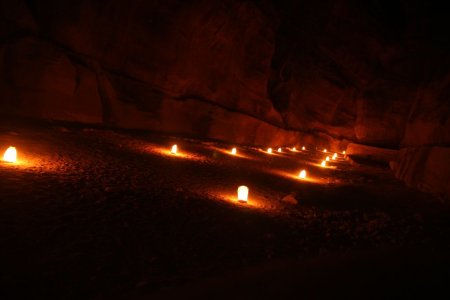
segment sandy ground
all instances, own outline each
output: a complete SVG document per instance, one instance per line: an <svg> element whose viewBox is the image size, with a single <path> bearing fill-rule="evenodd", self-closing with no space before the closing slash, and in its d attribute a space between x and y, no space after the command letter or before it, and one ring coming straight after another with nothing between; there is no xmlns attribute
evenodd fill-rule
<svg viewBox="0 0 450 300"><path fill-rule="evenodd" d="M228 298L237 296L269 298L296 293L314 296L332 295L335 291L325 288L356 281L353 297L371 288L378 292L365 295L389 296L388 289L396 288L397 296L438 289L447 293L445 276L449 275L450 221L449 207L431 196L407 188L393 178L387 169L352 164L341 156L327 168L317 166L325 155L309 144L307 151L268 154L257 148L238 146L238 156L229 155L232 145L139 132L117 131L64 124L20 122L3 119L0 123L0 149L2 153L11 144L19 150L19 163L0 162L0 264L1 292L11 299L25 295L63 299L141 299L191 296L197 298ZM236 188L244 184L250 188L249 204L241 204L236 201ZM300 180L296 176L301 169L308 170L308 180ZM178 144L180 153L174 156L168 152L172 144Z"/></svg>

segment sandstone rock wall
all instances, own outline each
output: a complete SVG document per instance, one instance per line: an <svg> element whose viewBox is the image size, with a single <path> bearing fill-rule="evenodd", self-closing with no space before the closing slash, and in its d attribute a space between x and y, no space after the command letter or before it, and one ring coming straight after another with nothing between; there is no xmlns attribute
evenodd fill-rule
<svg viewBox="0 0 450 300"><path fill-rule="evenodd" d="M5 7L2 18L9 26L2 34L5 41L0 48L1 92L3 96L0 107L3 113L82 122L129 128L139 128L192 134L214 138L225 137L265 143L275 140L291 139L292 133L277 127L282 125L281 117L274 109L268 97L266 88L274 43L275 23L250 2L230 1L119 1L102 2L82 1L55 2L28 1ZM233 134L226 132L242 122L245 126L241 129L235 128ZM256 137L253 127L264 128ZM270 132L287 136L271 137Z"/></svg>
<svg viewBox="0 0 450 300"><path fill-rule="evenodd" d="M440 147L423 146L419 147L413 147L403 148L400 152L400 159L392 166L396 176L410 186L419 188L419 189L436 194L443 200L448 200L450 195L450 147Z"/></svg>

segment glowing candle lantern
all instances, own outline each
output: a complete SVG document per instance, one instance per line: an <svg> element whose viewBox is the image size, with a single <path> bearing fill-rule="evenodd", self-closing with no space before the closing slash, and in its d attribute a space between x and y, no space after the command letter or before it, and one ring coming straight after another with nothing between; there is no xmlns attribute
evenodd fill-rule
<svg viewBox="0 0 450 300"><path fill-rule="evenodd" d="M326 153L327 151L327 149L324 149L323 152Z"/></svg>
<svg viewBox="0 0 450 300"><path fill-rule="evenodd" d="M306 150L305 145L304 147L303 145L302 150Z"/></svg>
<svg viewBox="0 0 450 300"><path fill-rule="evenodd" d="M325 160L327 161L330 161L329 155L328 157L327 155Z"/></svg>
<svg viewBox="0 0 450 300"><path fill-rule="evenodd" d="M232 148L231 153L232 155L236 155L237 153L237 149L236 148Z"/></svg>
<svg viewBox="0 0 450 300"><path fill-rule="evenodd" d="M292 151L295 152L297 151L295 146L294 148L293 146Z"/></svg>
<svg viewBox="0 0 450 300"><path fill-rule="evenodd" d="M334 153L332 158L334 161L337 157L337 153Z"/></svg>
<svg viewBox="0 0 450 300"><path fill-rule="evenodd" d="M267 153L272 154L272 148L268 148L267 151Z"/></svg>
<svg viewBox="0 0 450 300"><path fill-rule="evenodd" d="M280 148L279 147L277 151L280 153L282 152L282 149Z"/></svg>
<svg viewBox="0 0 450 300"><path fill-rule="evenodd" d="M239 186L237 191L238 193L238 201L247 203L248 199L249 190L248 187L244 186Z"/></svg>
<svg viewBox="0 0 450 300"><path fill-rule="evenodd" d="M346 151L343 151L343 155L347 154L346 153Z"/></svg>
<svg viewBox="0 0 450 300"><path fill-rule="evenodd" d="M172 146L171 151L172 154L177 154L177 149L178 151L177 146L176 144Z"/></svg>
<svg viewBox="0 0 450 300"><path fill-rule="evenodd" d="M306 178L306 172L307 171L303 170L299 173L299 177L298 175L299 178L304 179Z"/></svg>
<svg viewBox="0 0 450 300"><path fill-rule="evenodd" d="M9 147L5 152L3 158L4 161L8 162L15 163L17 159L17 152L15 147Z"/></svg>
<svg viewBox="0 0 450 300"><path fill-rule="evenodd" d="M326 161L324 160L323 162L322 160L321 167L326 167Z"/></svg>

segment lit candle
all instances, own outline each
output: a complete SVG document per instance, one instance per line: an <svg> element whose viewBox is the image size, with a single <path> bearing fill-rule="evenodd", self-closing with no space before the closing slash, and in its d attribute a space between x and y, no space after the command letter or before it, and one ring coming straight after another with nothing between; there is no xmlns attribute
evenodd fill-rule
<svg viewBox="0 0 450 300"><path fill-rule="evenodd" d="M304 147L303 145L302 150L306 150L305 145Z"/></svg>
<svg viewBox="0 0 450 300"><path fill-rule="evenodd" d="M16 148L11 146L5 152L3 156L3 160L7 162L15 163L17 159L17 153Z"/></svg>
<svg viewBox="0 0 450 300"><path fill-rule="evenodd" d="M326 160L322 161L321 165L322 167L326 167L326 161L324 161Z"/></svg>
<svg viewBox="0 0 450 300"><path fill-rule="evenodd" d="M337 153L334 153L332 157L332 158L334 161L337 157Z"/></svg>
<svg viewBox="0 0 450 300"><path fill-rule="evenodd" d="M307 171L303 170L299 173L299 177L298 175L299 178L304 179L306 178L306 172Z"/></svg>
<svg viewBox="0 0 450 300"><path fill-rule="evenodd" d="M236 148L232 148L231 153L232 155L236 155L237 153L237 149Z"/></svg>
<svg viewBox="0 0 450 300"><path fill-rule="evenodd" d="M294 148L293 146L292 151L295 152L297 151L295 146Z"/></svg>
<svg viewBox="0 0 450 300"><path fill-rule="evenodd" d="M343 151L343 155L347 154L346 153L346 151Z"/></svg>
<svg viewBox="0 0 450 300"><path fill-rule="evenodd" d="M248 199L249 190L248 187L244 186L239 186L237 191L238 193L238 201L247 203Z"/></svg>
<svg viewBox="0 0 450 300"><path fill-rule="evenodd" d="M272 148L268 148L267 151L267 153L272 154Z"/></svg>
<svg viewBox="0 0 450 300"><path fill-rule="evenodd" d="M330 161L329 155L328 157L327 155L325 160L327 161Z"/></svg>
<svg viewBox="0 0 450 300"><path fill-rule="evenodd" d="M327 149L324 149L323 152L326 153L327 151Z"/></svg>
<svg viewBox="0 0 450 300"><path fill-rule="evenodd" d="M282 152L282 149L280 148L279 147L277 151L280 153Z"/></svg>
<svg viewBox="0 0 450 300"><path fill-rule="evenodd" d="M176 144L172 146L171 151L172 154L176 154L177 152L177 145Z"/></svg>

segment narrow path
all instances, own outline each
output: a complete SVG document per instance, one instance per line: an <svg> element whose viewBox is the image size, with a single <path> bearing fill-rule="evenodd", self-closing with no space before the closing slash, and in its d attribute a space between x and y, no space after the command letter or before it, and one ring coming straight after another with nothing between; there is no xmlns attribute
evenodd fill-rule
<svg viewBox="0 0 450 300"><path fill-rule="evenodd" d="M312 150L294 153L283 148L283 153L270 155L258 148L238 147L238 157L228 153L232 145L138 132L113 131L72 126L0 122L0 148L2 152L10 145L17 146L20 161L16 164L0 162L0 277L4 292L14 294L29 293L64 299L108 299L142 292L149 295L162 289L175 288L232 271L277 261L313 258L377 249L422 247L444 251L450 247L449 208L429 195L407 189L394 179L387 170L354 166L341 157L327 168L320 168L319 163L325 157L323 152ZM243 183L250 188L249 204L240 204L235 200L237 187ZM302 181L296 177L301 168L307 170L309 179ZM179 155L169 154L169 148L176 143L179 148Z"/></svg>

